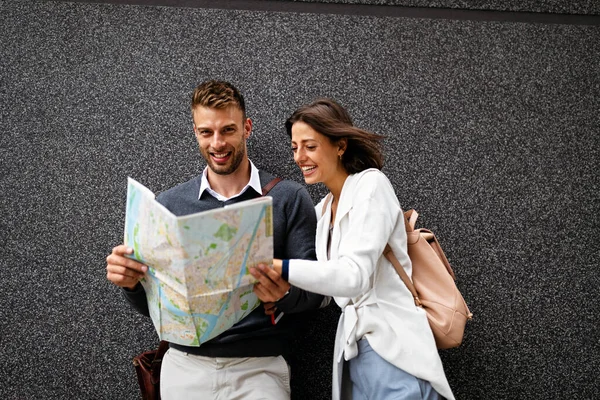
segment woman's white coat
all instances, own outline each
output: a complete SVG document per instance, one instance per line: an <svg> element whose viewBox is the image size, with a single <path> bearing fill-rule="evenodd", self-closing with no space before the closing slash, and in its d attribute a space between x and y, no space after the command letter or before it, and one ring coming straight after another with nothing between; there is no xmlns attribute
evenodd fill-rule
<svg viewBox="0 0 600 400"><path fill-rule="evenodd" d="M406 249L406 237L403 214L391 183L383 173L373 168L350 176L345 181L339 200L331 240L330 256L328 261L327 248L331 215L331 201L322 212L324 198L316 207L318 220L316 240L317 261L299 260L290 260L289 273L289 283L304 289L333 297L342 310L336 334L334 354L332 399L347 399L342 385L342 369L344 360L349 360L357 356L357 341L365 337L373 349L384 359L416 377L429 381L438 393L448 399L455 399L450 388L424 311L414 305L412 296L390 263L383 255L384 246L389 243L397 258L411 277L412 267Z"/></svg>

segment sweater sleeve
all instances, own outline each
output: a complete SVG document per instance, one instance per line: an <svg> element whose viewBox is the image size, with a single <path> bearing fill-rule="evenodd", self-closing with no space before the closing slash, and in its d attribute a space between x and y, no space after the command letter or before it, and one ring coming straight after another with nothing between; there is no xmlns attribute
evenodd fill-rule
<svg viewBox="0 0 600 400"><path fill-rule="evenodd" d="M374 272L388 240L401 213L400 207L392 186L384 175L380 172L373 174L366 174L356 183L354 193L344 193L343 196L352 196L352 206L347 216L347 225L341 235L336 259L325 261L289 260L289 280L290 284L325 295L353 298L362 294L369 290Z"/></svg>
<svg viewBox="0 0 600 400"><path fill-rule="evenodd" d="M284 254L275 258L316 260L315 247L316 219L315 210L310 196L305 188L299 187L291 199L286 210L286 218L287 222L285 247ZM277 302L277 308L286 313L292 313L305 311L319 308L324 302L324 296L301 289L292 285L288 294L284 298Z"/></svg>
<svg viewBox="0 0 600 400"><path fill-rule="evenodd" d="M149 317L149 311L146 294L144 288L139 282L133 290L122 289L122 293L127 302L136 310L143 315Z"/></svg>

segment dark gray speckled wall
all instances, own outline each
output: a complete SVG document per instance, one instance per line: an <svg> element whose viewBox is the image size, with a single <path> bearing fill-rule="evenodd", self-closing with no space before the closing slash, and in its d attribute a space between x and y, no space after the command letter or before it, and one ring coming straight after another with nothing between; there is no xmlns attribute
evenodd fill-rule
<svg viewBox="0 0 600 400"><path fill-rule="evenodd" d="M0 194L0 399L133 399L138 397L131 357L157 344L151 323L131 310L105 277L105 256L122 238L127 175L158 192L197 175L203 166L191 130L187 101L195 85L206 78L230 79L245 93L249 113L255 123L248 150L257 165L299 182L302 177L293 163L282 123L295 107L320 95L332 96L350 109L357 125L386 135L386 168L403 206L420 211L422 223L436 231L458 276L458 284L475 315L461 348L441 352L447 375L458 399L593 399L600 389L599 281L600 101L600 25L570 25L284 13L30 1L0 1ZM315 314L303 333L293 371L294 399L329 399L331 349L338 311L332 307ZM309 188L315 201L325 193L322 187Z"/></svg>

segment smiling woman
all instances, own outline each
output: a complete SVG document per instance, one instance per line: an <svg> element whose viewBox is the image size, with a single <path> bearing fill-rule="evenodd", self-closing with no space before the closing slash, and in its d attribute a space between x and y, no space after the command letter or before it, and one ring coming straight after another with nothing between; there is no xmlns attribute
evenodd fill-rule
<svg viewBox="0 0 600 400"><path fill-rule="evenodd" d="M381 169L383 165L382 151L379 142L383 136L363 130L354 126L351 117L343 107L331 99L321 98L308 105L302 106L292 114L285 124L286 130L289 136L293 137L293 131L301 130L297 123L302 122L316 132L327 137L333 143L346 142L347 146L339 155L345 170L350 174L359 172L369 168ZM292 140L293 150L295 146ZM296 125L296 130L292 128Z"/></svg>
<svg viewBox="0 0 600 400"><path fill-rule="evenodd" d="M311 127L302 121L298 121L293 125L292 132L292 149L295 161L302 170L306 183L310 184L319 182L323 182L329 187L334 185L333 180L347 176L347 172L342 165L341 160L343 154L347 146L347 140L344 138L334 141L324 135L319 133Z"/></svg>
<svg viewBox="0 0 600 400"><path fill-rule="evenodd" d="M316 207L318 221L316 237L317 261L301 260L274 260L273 267L291 284L309 291L333 297L342 310L335 341L332 399L348 398L347 393L354 399L385 398L437 400L441 397L453 399L425 312L414 305L412 296L390 263L382 254L388 243L410 277L413 270L407 251L407 242L403 214L391 183L381 171L383 159L380 143L382 136L354 127L350 117L344 108L331 99L320 99L296 110L286 122L286 129L291 138L294 160L301 169L307 184L323 183L330 190L333 200L329 202L322 200Z"/></svg>
<svg viewBox="0 0 600 400"><path fill-rule="evenodd" d="M295 162L301 168L306 184L324 183L333 195L332 208L332 221L334 220L338 202L344 182L349 174L357 173L370 168L381 169L383 165L383 157L379 142L384 137L355 127L349 114L342 106L330 99L322 98L295 111L285 124L287 132L292 140L292 148Z"/></svg>

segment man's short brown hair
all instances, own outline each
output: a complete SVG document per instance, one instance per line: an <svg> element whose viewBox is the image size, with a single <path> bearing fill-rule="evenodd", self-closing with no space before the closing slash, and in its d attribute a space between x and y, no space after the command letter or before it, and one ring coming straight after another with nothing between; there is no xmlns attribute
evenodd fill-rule
<svg viewBox="0 0 600 400"><path fill-rule="evenodd" d="M192 112L198 106L221 109L234 105L242 111L244 120L246 119L246 114L244 98L238 89L229 82L217 80L208 80L197 86L192 95L191 108Z"/></svg>

